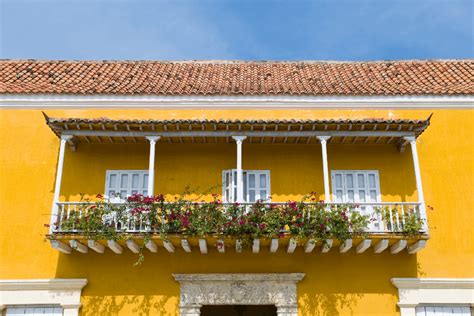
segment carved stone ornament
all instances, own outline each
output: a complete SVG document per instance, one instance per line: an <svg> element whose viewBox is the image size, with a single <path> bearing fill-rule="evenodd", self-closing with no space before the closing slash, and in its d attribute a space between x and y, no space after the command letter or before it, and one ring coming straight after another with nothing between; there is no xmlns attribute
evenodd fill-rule
<svg viewBox="0 0 474 316"><path fill-rule="evenodd" d="M196 316L200 315L200 308L204 305L275 305L277 309L277 316L298 316L297 295L297 291L296 284L303 279L304 273L271 273L269 274L172 274L176 281L180 283L180 315L189 315Z"/></svg>

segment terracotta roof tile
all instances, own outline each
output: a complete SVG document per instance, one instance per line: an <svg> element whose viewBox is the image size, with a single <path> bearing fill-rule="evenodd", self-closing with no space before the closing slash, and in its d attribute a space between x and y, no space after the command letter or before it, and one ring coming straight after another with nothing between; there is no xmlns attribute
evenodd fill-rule
<svg viewBox="0 0 474 316"><path fill-rule="evenodd" d="M172 62L154 61L47 61L25 60L0 60L0 94L62 94L95 95L105 94L120 95L294 95L359 95L363 96L404 95L474 95L474 60L432 61L391 61L369 62L272 62L208 61Z"/></svg>

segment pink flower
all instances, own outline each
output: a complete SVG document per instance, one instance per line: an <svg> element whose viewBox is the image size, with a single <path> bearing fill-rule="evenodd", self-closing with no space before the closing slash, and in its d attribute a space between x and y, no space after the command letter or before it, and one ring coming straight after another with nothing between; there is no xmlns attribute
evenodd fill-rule
<svg viewBox="0 0 474 316"><path fill-rule="evenodd" d="M293 210L297 210L297 202L293 201L290 201L288 204L289 207Z"/></svg>
<svg viewBox="0 0 474 316"><path fill-rule="evenodd" d="M265 223L261 223L260 225L259 223L259 229L261 230L265 229L266 226Z"/></svg>

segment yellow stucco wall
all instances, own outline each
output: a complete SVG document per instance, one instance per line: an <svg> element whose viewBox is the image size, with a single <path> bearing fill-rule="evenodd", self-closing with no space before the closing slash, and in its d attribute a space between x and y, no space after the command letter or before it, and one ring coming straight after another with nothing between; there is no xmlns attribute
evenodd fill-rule
<svg viewBox="0 0 474 316"><path fill-rule="evenodd" d="M371 251L356 255L353 249L344 255L337 252L304 254L299 247L292 256L284 253L270 254L265 249L259 254L227 252L224 256L213 250L206 256L196 253L186 254L181 251L171 254L160 248L158 254L147 254L144 263L138 267L133 266L137 256L127 252L119 256L110 252L64 255L52 249L44 238L51 208L59 142L47 126L40 110L0 110L0 186L0 279L53 278L87 278L89 282L83 292L83 315L177 315L179 288L170 273L215 273L302 272L307 275L298 286L300 315L397 315L397 292L390 282L391 277L474 277L473 194L474 165L473 161L474 110L278 110L217 111L151 110L47 110L48 115L54 117L167 118L313 119L332 118L425 118L433 111L432 125L417 141L426 203L435 207L428 214L431 237L426 248L416 255L383 253L375 256ZM159 143L157 147L155 191L171 195L180 193L186 185L203 190L220 184L222 169L235 167L235 144L188 145ZM318 145L270 145L244 144L243 164L244 169L270 169L273 201L296 199L311 191L322 192L321 152ZM146 169L148 164L148 148L145 144L127 145L109 145L81 144L76 152L66 151L62 196L63 200L77 200L80 192L92 195L104 192L105 169ZM383 201L412 201L417 198L410 149L401 154L392 146L376 146L328 145L329 169L379 169Z"/></svg>

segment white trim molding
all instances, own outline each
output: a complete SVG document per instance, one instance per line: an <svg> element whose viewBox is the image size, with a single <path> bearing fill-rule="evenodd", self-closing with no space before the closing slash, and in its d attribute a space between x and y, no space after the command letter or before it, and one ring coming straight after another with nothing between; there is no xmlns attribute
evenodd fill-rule
<svg viewBox="0 0 474 316"><path fill-rule="evenodd" d="M304 273L271 273L269 274L172 274L176 281L180 283L180 315L196 316L200 316L200 308L204 305L275 305L277 309L277 316L298 316L297 295L297 289L296 284L304 278Z"/></svg>
<svg viewBox="0 0 474 316"><path fill-rule="evenodd" d="M6 308L10 306L27 305L58 305L62 307L64 316L75 316L79 315L81 291L87 285L87 279L27 279L23 280L0 280L0 314Z"/></svg>
<svg viewBox="0 0 474 316"><path fill-rule="evenodd" d="M0 108L29 108L38 109L61 108L142 108L165 109L276 109L325 109L344 108L351 109L355 108L368 109L395 109L446 108L455 109L474 108L474 95L451 96L447 95L435 95L415 96L411 95L389 96L273 96L269 95L259 96L151 96L139 95L135 96L115 95L78 95L56 94L0 94Z"/></svg>
<svg viewBox="0 0 474 316"><path fill-rule="evenodd" d="M399 300L398 305L400 309L401 316L416 316L416 307L423 305L451 305L474 306L474 278L391 278L393 285L398 288L399 296Z"/></svg>

